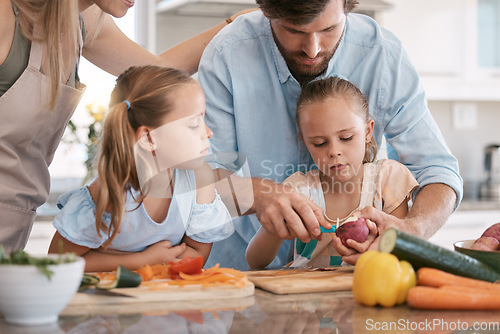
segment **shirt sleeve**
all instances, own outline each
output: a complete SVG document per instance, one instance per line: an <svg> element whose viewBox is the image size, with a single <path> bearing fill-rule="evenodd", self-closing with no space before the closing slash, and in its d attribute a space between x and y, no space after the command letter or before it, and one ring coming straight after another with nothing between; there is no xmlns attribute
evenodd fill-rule
<svg viewBox="0 0 500 334"><path fill-rule="evenodd" d="M96 230L95 219L96 208L87 187L84 187L61 195L58 200L57 205L60 211L55 217L53 224L62 237L75 244L91 248L99 248L107 238L107 234L101 231L101 236L98 235ZM105 213L103 222L109 226L110 220L110 215Z"/></svg>
<svg viewBox="0 0 500 334"><path fill-rule="evenodd" d="M216 191L214 201L211 203L206 204L206 203L201 204L194 202L193 209L190 216L186 230L186 235L196 241L204 243L211 243L225 239L232 235L234 231L234 226L229 212L221 199L220 195Z"/></svg>
<svg viewBox="0 0 500 334"><path fill-rule="evenodd" d="M206 100L206 124L212 130L214 134L210 140L212 152L224 151L229 152L237 152L235 121L231 78L226 64L220 51L216 50L214 43L212 41L206 48L201 59L198 74L200 83L205 94Z"/></svg>
<svg viewBox="0 0 500 334"><path fill-rule="evenodd" d="M381 199L383 204L382 207L383 211L387 213L391 213L403 203L409 200L413 191L418 187L418 183L409 170L405 166L398 162L393 160L384 159L379 162L381 164L378 178L376 194L377 198Z"/></svg>
<svg viewBox="0 0 500 334"><path fill-rule="evenodd" d="M377 93L377 107L379 114L376 120L382 120L382 126L388 146L388 157L401 162L410 170L421 186L413 194L413 198L423 186L434 183L442 183L451 187L457 195L456 207L460 202L463 195L463 182L459 172L458 161L451 153L438 127L429 110L425 93L417 72L411 63L405 51L401 48L398 52L389 53L384 71L380 84L381 88Z"/></svg>

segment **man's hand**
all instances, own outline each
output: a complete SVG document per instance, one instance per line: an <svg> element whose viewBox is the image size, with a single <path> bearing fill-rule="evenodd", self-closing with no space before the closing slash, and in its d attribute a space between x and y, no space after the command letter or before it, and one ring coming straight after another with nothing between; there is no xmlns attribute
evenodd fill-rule
<svg viewBox="0 0 500 334"><path fill-rule="evenodd" d="M254 179L254 196L255 198L253 207L262 226L283 239L288 239L297 238L304 242L308 242L312 239L316 238L321 234L320 225L328 229L332 226L325 220L322 209L305 196L299 193L291 187L275 183L271 181L262 179Z"/></svg>
<svg viewBox="0 0 500 334"><path fill-rule="evenodd" d="M378 229L379 235L382 235L385 230L392 227L397 229L411 234L415 234L413 220L409 218L399 218L395 216L376 209L372 207L365 207L355 214L360 217L370 220L376 224Z"/></svg>

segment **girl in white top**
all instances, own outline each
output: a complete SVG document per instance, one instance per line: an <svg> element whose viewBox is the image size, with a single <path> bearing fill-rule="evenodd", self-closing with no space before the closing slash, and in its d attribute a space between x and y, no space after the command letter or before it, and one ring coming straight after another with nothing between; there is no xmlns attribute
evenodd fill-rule
<svg viewBox="0 0 500 334"><path fill-rule="evenodd" d="M86 271L107 271L115 269L120 264L132 269L148 264L165 263L189 256L194 257L200 255L207 259L213 242L221 240L231 235L233 230L229 213L215 190L212 170L203 158L208 152L210 138L213 134L204 122L205 108L205 98L200 86L184 71L155 66L131 67L119 77L112 93L109 113L105 121L98 164L98 178L88 186L65 194L59 198L58 205L61 210L55 218L54 225L57 230L49 249L49 253L58 253L61 241L63 252L74 252L86 259Z"/></svg>
<svg viewBox="0 0 500 334"><path fill-rule="evenodd" d="M323 209L325 217L333 225L342 224L357 210L370 206L401 218L407 214L411 193L418 183L407 168L398 162L386 159L374 162L376 155L376 145L372 135L375 121L370 118L367 103L360 90L348 81L337 77L312 82L303 88L297 103L297 121L299 128L299 136L308 149L318 168L305 174L298 172L292 175L283 182L307 196ZM294 245L294 261L291 265L295 267L323 267L341 264L342 258L338 256L339 250L350 255L364 252L370 247L376 247L373 242L378 234L377 226L373 222L367 221L370 233L367 240L362 244L348 238L349 248L345 247L334 233L322 233L321 238L305 243L296 238ZM262 227L251 241L246 252L247 261L251 269L266 267L274 258L283 241ZM357 260L356 255L349 260Z"/></svg>

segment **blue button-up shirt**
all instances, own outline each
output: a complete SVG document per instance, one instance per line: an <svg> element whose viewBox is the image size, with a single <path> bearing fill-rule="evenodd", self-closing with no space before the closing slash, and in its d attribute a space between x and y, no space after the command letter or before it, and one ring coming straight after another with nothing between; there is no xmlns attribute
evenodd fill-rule
<svg viewBox="0 0 500 334"><path fill-rule="evenodd" d="M206 123L214 132L211 142L213 151L236 151L246 156L252 177L262 177L281 182L294 172L311 168L314 164L305 146L297 137L298 131L295 118L297 99L300 93L300 85L290 72L273 39L269 20L259 11L240 17L220 32L208 45L201 60L199 71L199 79L206 96L207 106ZM325 73L318 78L340 76L347 79L357 86L368 100L370 113L375 122L374 136L379 147L384 141L388 157L399 161L409 168L422 187L432 183L444 183L454 189L457 195L457 206L461 199L463 187L456 158L450 152L428 108L425 93L416 70L397 37L367 16L351 13L347 17L344 35ZM243 269L248 268L244 256L247 244L260 225L254 216L240 218L241 222L236 223L236 233L228 239L215 243L207 266L218 262L222 265ZM277 258L271 265L278 266L285 264L289 243L285 242Z"/></svg>

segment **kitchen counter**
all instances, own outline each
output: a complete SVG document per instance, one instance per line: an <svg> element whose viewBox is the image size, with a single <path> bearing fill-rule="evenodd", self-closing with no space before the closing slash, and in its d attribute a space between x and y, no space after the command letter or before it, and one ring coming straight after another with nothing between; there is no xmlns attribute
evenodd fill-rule
<svg viewBox="0 0 500 334"><path fill-rule="evenodd" d="M354 300L350 291L325 293L281 295L276 295L257 289L254 296L236 299L201 301L185 301L176 303L113 304L83 307L68 306L63 312L58 323L50 326L26 327L8 325L0 317L0 333L26 334L31 333L41 334L74 333L181 333L262 333L266 334L289 333L346 333L350 334L373 333L500 333L500 311L427 311L411 309L405 306L390 308L368 307L358 305Z"/></svg>

